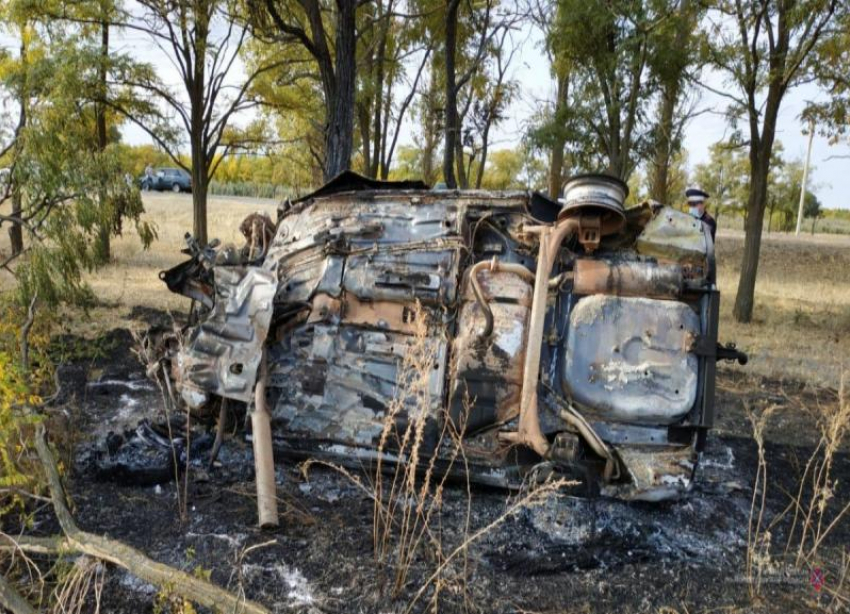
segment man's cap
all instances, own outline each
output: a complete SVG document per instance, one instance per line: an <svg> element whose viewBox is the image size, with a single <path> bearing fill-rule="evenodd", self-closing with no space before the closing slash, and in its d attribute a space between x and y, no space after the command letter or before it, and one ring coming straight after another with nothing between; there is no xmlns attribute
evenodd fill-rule
<svg viewBox="0 0 850 614"><path fill-rule="evenodd" d="M691 187L685 190L685 194L689 203L697 203L705 201L710 195L699 187Z"/></svg>

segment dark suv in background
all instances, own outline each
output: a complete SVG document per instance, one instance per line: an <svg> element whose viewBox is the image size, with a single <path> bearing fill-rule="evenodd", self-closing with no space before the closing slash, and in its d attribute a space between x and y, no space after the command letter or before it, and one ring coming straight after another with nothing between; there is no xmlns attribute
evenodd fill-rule
<svg viewBox="0 0 850 614"><path fill-rule="evenodd" d="M158 168L153 170L152 175L143 175L140 179L140 186L143 191L149 191L154 190L158 191L191 192L192 188L190 175L186 171L176 168Z"/></svg>

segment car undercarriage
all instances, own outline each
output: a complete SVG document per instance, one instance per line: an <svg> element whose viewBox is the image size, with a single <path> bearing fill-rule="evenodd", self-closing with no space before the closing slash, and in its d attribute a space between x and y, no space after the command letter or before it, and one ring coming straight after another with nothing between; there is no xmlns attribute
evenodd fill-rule
<svg viewBox="0 0 850 614"><path fill-rule="evenodd" d="M712 238L700 220L655 202L624 210L627 186L605 175L581 175L567 182L563 203L527 192L432 190L418 182L375 182L347 172L308 197L281 206L277 223L258 213L242 223L245 247L199 246L189 237L189 261L161 274L169 289L194 299L196 318L170 351L171 375L184 402L195 411L226 403L243 404L268 419L254 422L254 439L271 437L276 456L324 459L352 467L414 463L483 484L513 488L528 480L559 474L576 478L579 493L642 500L666 500L688 492L713 418L716 362L722 358L746 363L746 355L717 343L719 305ZM415 454L405 439L415 438Z"/></svg>

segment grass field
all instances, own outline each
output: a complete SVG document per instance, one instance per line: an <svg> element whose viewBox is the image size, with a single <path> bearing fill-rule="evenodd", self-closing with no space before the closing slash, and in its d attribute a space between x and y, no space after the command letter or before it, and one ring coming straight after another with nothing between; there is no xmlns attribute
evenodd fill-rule
<svg viewBox="0 0 850 614"><path fill-rule="evenodd" d="M721 227L717 246L720 288L723 294L720 335L722 341L734 341L752 356L747 372L774 377L786 377L837 387L841 371L850 368L850 236L818 234L798 237L774 233L764 238L757 289L755 319L751 325L738 325L731 317L743 245L743 233ZM69 311L59 315L65 326L88 335L94 335L114 327L132 325L130 314L136 306L180 311L186 310L188 301L168 292L156 273L183 261L185 257L181 252L185 232L191 230L191 197L187 195L145 194L148 218L157 224L160 239L146 252L132 232L114 241L114 264L89 276L88 281L102 304L87 315ZM210 237L241 244L238 225L247 214L260 210L275 216L276 201L236 198L212 197L209 206ZM8 239L5 231L0 238L0 251L8 250ZM0 271L0 286L9 287L9 275Z"/></svg>

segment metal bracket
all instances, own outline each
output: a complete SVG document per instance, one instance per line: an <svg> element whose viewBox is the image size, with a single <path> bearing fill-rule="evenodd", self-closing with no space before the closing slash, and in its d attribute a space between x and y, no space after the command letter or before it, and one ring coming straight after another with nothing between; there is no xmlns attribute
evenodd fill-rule
<svg viewBox="0 0 850 614"><path fill-rule="evenodd" d="M579 229L578 236L580 244L584 247L586 253L591 254L599 247L602 231L601 217L598 215L581 215L579 218Z"/></svg>

